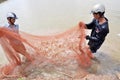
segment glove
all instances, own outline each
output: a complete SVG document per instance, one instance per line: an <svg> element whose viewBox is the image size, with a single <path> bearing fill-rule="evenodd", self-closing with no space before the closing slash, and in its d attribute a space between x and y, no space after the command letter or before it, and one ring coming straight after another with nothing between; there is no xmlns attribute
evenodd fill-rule
<svg viewBox="0 0 120 80"><path fill-rule="evenodd" d="M88 36L87 34L86 39L89 40L90 38L89 34Z"/></svg>

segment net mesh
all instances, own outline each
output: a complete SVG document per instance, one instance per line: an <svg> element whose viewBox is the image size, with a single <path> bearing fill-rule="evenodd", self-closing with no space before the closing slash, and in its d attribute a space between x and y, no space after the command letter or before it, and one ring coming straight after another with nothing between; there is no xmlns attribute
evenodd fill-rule
<svg viewBox="0 0 120 80"><path fill-rule="evenodd" d="M38 71L39 73L39 78L43 78L44 75L44 77L52 79L54 75L54 79L66 77L66 79L69 78L78 78L76 79L83 77L87 74L86 68L90 66L91 64L91 60L89 59L93 56L92 55L89 49L86 45L85 36L85 28L84 24L80 24L65 32L58 34L46 36L38 36L26 33L21 31L19 34L17 34L13 32L8 29L4 28L5 27L0 28L0 43L2 47L9 62L9 63L3 66L1 66L0 71L1 72L0 77L2 78L9 77L13 77L18 76L16 77L25 76L34 75L35 72L35 75ZM59 74L59 76L58 76L54 74ZM23 55L22 57L19 55ZM47 77L46 75L47 73ZM48 75L49 73L49 77ZM51 74L51 78L50 76Z"/></svg>

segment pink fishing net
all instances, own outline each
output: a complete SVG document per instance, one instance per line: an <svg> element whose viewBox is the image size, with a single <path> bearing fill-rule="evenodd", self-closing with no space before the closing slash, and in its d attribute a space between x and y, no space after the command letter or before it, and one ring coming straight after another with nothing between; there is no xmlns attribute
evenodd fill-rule
<svg viewBox="0 0 120 80"><path fill-rule="evenodd" d="M86 68L88 68L91 64L91 59L92 55L89 49L86 44L85 35L85 25L82 23L80 23L80 24L65 32L58 34L46 36L39 36L30 34L23 32L19 32L21 33L17 34L4 27L0 28L0 43L2 47L9 62L10 63L2 66L1 65L0 72L0 76L2 80L2 78L11 77L16 77L27 76L31 75L36 72L39 72L39 80L41 80L47 77L52 79L54 75L54 79L58 79L56 78L62 79L64 74L64 78L80 78L84 77L87 73ZM45 72L47 75L49 72L49 76L45 76ZM58 76L54 74L59 74L59 76ZM50 76L51 74L51 78Z"/></svg>

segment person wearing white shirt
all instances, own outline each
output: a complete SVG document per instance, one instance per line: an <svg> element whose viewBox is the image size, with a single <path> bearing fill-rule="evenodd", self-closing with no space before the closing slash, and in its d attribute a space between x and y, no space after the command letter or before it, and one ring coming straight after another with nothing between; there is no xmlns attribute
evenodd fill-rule
<svg viewBox="0 0 120 80"><path fill-rule="evenodd" d="M10 44L12 47L17 53L17 54L13 56L15 56L14 59L15 57L15 61L17 64L21 64L21 60L19 55L18 52L19 53L23 55L30 61L32 61L32 57L30 55L26 50L25 46L24 45L21 41L18 40L13 37L9 36L7 36L8 40L9 40ZM7 18L8 22L4 27L9 29L9 30L14 32L18 34L19 34L19 25L15 24L16 19L18 19L15 13L11 12L10 11L7 15Z"/></svg>

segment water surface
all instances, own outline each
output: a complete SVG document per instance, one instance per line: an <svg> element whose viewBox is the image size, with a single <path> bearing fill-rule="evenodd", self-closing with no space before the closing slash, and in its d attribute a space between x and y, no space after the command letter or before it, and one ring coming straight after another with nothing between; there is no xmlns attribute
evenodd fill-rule
<svg viewBox="0 0 120 80"><path fill-rule="evenodd" d="M19 19L15 22L20 24L20 30L23 31L27 32L31 34L40 35L45 35L63 32L64 31L78 24L78 22L83 21L86 23L90 22L92 19L92 14L90 14L90 11L93 5L97 3L101 3L105 5L106 7L106 11L105 15L109 20L110 33L109 34L106 39L105 43L102 46L98 51L109 54L113 58L119 61L120 61L120 36L117 35L120 34L120 29L119 24L120 26L120 19L119 21L120 15L120 1L118 0L9 0L0 4L0 25L5 25L3 24L7 23L6 17L6 13L9 12L15 12L17 15ZM6 57L2 54L4 53L1 48L0 52L1 52L0 60L2 64L8 60L4 59Z"/></svg>

